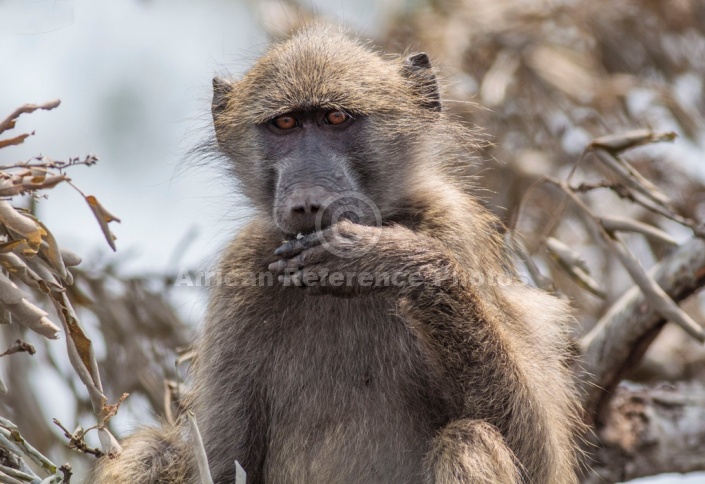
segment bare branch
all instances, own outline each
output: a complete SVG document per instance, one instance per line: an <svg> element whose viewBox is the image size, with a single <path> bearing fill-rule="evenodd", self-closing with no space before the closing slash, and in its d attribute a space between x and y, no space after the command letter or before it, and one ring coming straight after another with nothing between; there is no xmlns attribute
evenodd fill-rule
<svg viewBox="0 0 705 484"><path fill-rule="evenodd" d="M635 282L649 300L649 305L666 318L681 326L686 332L701 343L705 342L705 331L667 295L654 279L649 276L638 260L627 247L618 234L611 234L614 242L611 246L622 264Z"/></svg>
<svg viewBox="0 0 705 484"><path fill-rule="evenodd" d="M671 207L671 200L652 184L646 180L625 162L608 152L602 149L595 149L594 152L599 160L607 167L617 175L624 184L653 202L667 208Z"/></svg>
<svg viewBox="0 0 705 484"><path fill-rule="evenodd" d="M91 447L87 445L84 439L86 432L79 428L76 432L69 431L58 419L54 418L53 420L54 424L58 426L64 432L64 436L70 441L66 444L69 448L78 450L78 451L98 457L105 455L100 449Z"/></svg>
<svg viewBox="0 0 705 484"><path fill-rule="evenodd" d="M672 141L678 136L673 132L655 133L651 130L641 129L618 134L612 134L598 137L591 142L589 148L594 149L598 148L606 150L615 155L635 147L648 144L665 141Z"/></svg>
<svg viewBox="0 0 705 484"><path fill-rule="evenodd" d="M615 217L617 216L607 217L603 216L601 219L602 226L609 232L619 232L621 231L639 233L654 240L658 241L671 246L676 246L679 244L669 234L651 225L635 220L624 217Z"/></svg>
<svg viewBox="0 0 705 484"><path fill-rule="evenodd" d="M641 357L648 346L658 334L665 323L664 317L650 304L649 300L636 285L626 292L599 321L594 328L579 341L583 356L579 379L585 407L590 416L597 412L602 401L609 396L623 376ZM674 251L650 271L650 275L666 293L676 302L681 301L705 284L705 241L695 238Z"/></svg>
<svg viewBox="0 0 705 484"><path fill-rule="evenodd" d="M681 388L679 392L675 388L637 389L631 390L620 386L610 404L606 422L597 432L596 449L590 450L593 460L590 465L589 474L582 480L583 484L606 484L626 481L641 477L669 472L686 473L705 469L705 455L702 451L705 446L705 389Z"/></svg>
<svg viewBox="0 0 705 484"><path fill-rule="evenodd" d="M658 284L646 271L624 243L618 234L607 231L602 223L602 219L595 215L590 208L574 192L567 183L556 180L550 177L546 177L547 182L555 184L564 191L573 202L587 222L587 227L593 234L596 241L615 254L634 282L648 298L650 303L660 314L676 323L697 340L701 343L705 342L705 331L683 311L677 305L661 288Z"/></svg>
<svg viewBox="0 0 705 484"><path fill-rule="evenodd" d="M562 242L552 237L546 239L546 248L551 256L566 273L581 287L600 298L605 299L606 295L599 286L597 282L590 277L587 264L580 254L575 251Z"/></svg>

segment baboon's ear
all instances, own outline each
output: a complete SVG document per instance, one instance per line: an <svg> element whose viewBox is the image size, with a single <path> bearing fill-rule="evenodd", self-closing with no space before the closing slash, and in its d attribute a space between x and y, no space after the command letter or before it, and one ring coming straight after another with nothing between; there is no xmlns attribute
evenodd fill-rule
<svg viewBox="0 0 705 484"><path fill-rule="evenodd" d="M213 77L213 82L212 114L214 119L224 110L227 104L227 99L229 94L232 89L232 83L221 77Z"/></svg>
<svg viewBox="0 0 705 484"><path fill-rule="evenodd" d="M402 70L402 75L414 83L419 95L423 98L422 106L428 109L436 111L442 111L439 87L428 55L423 52L413 54L406 58Z"/></svg>

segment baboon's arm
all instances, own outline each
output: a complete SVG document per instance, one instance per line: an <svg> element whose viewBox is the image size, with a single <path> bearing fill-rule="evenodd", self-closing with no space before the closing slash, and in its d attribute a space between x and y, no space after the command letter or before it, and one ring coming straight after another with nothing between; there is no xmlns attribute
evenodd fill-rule
<svg viewBox="0 0 705 484"><path fill-rule="evenodd" d="M425 346L441 381L439 388L447 399L452 418L451 425L468 428L468 439L479 432L483 442L490 438L497 449L510 449L523 467L522 476L528 482L562 484L575 482L570 430L572 423L559 419L565 412L561 392L565 392L559 362L553 362L553 370L542 371L536 360L540 357L540 338L527 322L531 319L543 320L534 309L521 313L520 303L499 302L501 288L481 288L471 283L470 274L437 239L401 226L371 227L343 221L319 234L315 234L288 242L275 251L282 258L268 267L281 274L280 283L303 286L289 289L342 296L363 297L368 294L385 294L399 300L399 309L408 326ZM360 274L398 274L397 283L387 285L367 284ZM440 462L449 462L447 457L463 449L443 447L448 441L440 435L435 448ZM503 438L500 442L484 426L463 426L462 422L484 422L497 429ZM345 284L333 285L330 279L335 272L345 274ZM492 470L500 475L511 467L505 459L500 459L503 467ZM549 392L558 394L556 407L552 408ZM522 292L531 290L518 288L515 292L517 298L523 298ZM438 482L476 482L470 481L441 480Z"/></svg>
<svg viewBox="0 0 705 484"><path fill-rule="evenodd" d="M471 410L474 418L497 415L520 384L518 373L504 371L513 365L510 348L496 318L477 296L479 292L468 286L469 277L439 241L401 226L371 227L343 221L319 235L314 234L287 242L275 252L283 259L269 265L270 270L280 274L282 284L301 285L290 289L347 297L384 293L399 300L400 309L411 327L429 347L435 363L444 374L453 375L451 397L457 405L458 418L465 418ZM477 406L477 397L487 390L479 382L495 381L492 398L486 405Z"/></svg>

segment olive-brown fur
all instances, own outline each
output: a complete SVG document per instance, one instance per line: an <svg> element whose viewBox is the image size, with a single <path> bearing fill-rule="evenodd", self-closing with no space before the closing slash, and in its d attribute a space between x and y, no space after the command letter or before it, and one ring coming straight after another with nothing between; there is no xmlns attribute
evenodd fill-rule
<svg viewBox="0 0 705 484"><path fill-rule="evenodd" d="M566 307L553 297L519 284L510 272L497 220L472 196L465 179L456 175L458 166L469 161L469 134L443 111L435 78L425 56L385 58L331 27L314 26L272 47L241 80L215 82L214 121L219 150L231 160L234 174L254 206L252 219L223 253L219 270L229 281L211 288L209 307L197 341L192 402L216 484L235 482L235 459L246 469L249 483L505 483L568 484L576 482L574 434L577 408L565 357ZM260 127L280 114L318 109L340 109L355 116L360 127L343 163L353 185L379 208L383 224L343 221L322 230L337 250L334 255L321 246L290 243L284 256L273 255L286 237L274 217L276 164L266 153ZM101 462L92 483L197 483L194 460L178 429L163 429L163 439L174 444L155 445L155 429L131 437L122 456ZM286 287L276 277L254 285L251 277L269 270L303 269L321 278L324 271L417 274L420 284L382 285L346 284L341 287Z"/></svg>

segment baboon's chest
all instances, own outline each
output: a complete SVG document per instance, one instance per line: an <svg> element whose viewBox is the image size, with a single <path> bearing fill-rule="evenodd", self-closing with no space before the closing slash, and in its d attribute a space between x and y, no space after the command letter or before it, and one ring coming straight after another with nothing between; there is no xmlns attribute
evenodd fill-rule
<svg viewBox="0 0 705 484"><path fill-rule="evenodd" d="M276 482L420 482L421 462L431 437L442 423L443 405L432 384L422 347L400 318L391 302L371 299L308 298L311 306L291 310L287 333L281 335L267 383L271 420L265 472Z"/></svg>

